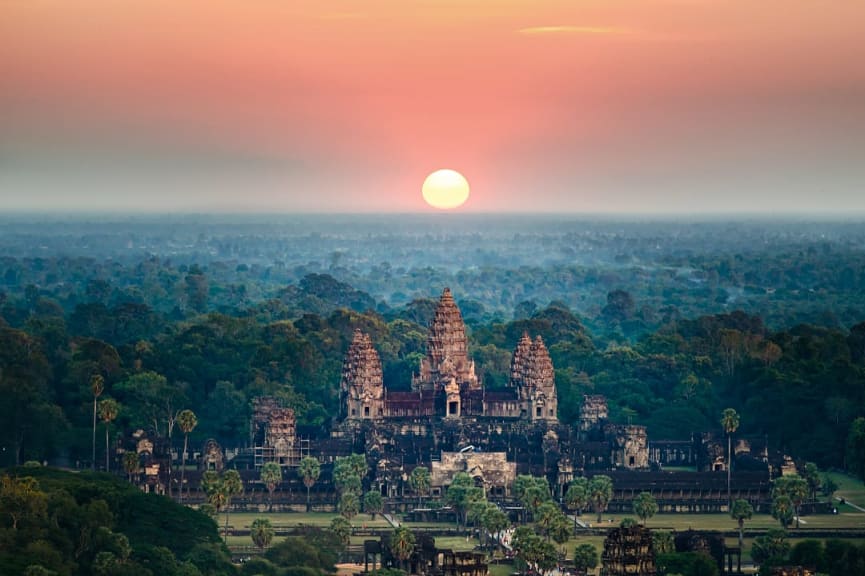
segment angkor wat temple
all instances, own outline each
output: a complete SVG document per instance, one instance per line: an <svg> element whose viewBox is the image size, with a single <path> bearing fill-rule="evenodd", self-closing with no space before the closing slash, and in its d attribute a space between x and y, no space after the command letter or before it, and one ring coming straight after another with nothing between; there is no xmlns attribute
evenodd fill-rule
<svg viewBox="0 0 865 576"><path fill-rule="evenodd" d="M405 476L417 465L427 465L445 486L455 471L467 470L493 494L505 495L515 474L546 475L556 486L564 487L577 471L614 468L648 469L647 437L643 427L611 425L607 420L606 400L601 397L587 397L581 421L573 424L558 422L554 367L542 337L523 334L513 351L508 382L505 388L487 389L478 375L467 344L466 327L449 288L442 293L429 330L426 353L411 381L411 390L388 390L383 383L381 360L369 335L356 331L344 361L340 386L341 412L332 434L334 440L342 439L366 454L386 494L396 495ZM485 459L467 456L472 452L489 454ZM434 494L444 486L433 485Z"/></svg>
<svg viewBox="0 0 865 576"><path fill-rule="evenodd" d="M628 511L634 494L644 490L652 492L663 511L716 511L726 507L724 437L696 433L691 441L658 441L650 443L644 426L611 423L605 396L585 395L577 422L559 422L554 368L543 338L524 334L513 350L506 386L489 390L471 358L464 321L449 289L443 290L429 330L425 355L404 390L390 390L384 385L381 359L371 338L357 329L345 356L340 383L340 410L334 417L329 435L306 437L296 431L294 412L271 398L256 398L250 432L251 448L234 451L231 466L242 470L253 481L264 462L275 461L288 468L296 467L303 455L318 457L324 468L319 486L323 502L330 501L327 469L336 458L351 453L364 453L371 471L365 482L390 498L402 498L408 493L407 477L416 466L425 466L431 470L433 496L443 493L456 472L466 471L493 497L507 497L516 474L545 476L559 498L574 477L604 473L613 476L615 491L610 511ZM734 453L737 471L733 478L733 495L750 500L756 506L768 499L771 468L765 439L738 439ZM222 467L222 451L214 441L199 461L201 469ZM667 465L701 472L661 472ZM157 466L153 476L162 476Z"/></svg>

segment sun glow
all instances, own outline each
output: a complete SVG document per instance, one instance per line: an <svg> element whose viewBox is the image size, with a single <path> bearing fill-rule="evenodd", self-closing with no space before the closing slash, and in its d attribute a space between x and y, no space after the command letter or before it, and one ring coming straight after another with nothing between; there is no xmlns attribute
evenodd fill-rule
<svg viewBox="0 0 865 576"><path fill-rule="evenodd" d="M454 209L464 204L468 198L470 189L467 180L458 172L448 169L441 169L430 174L425 180L422 187L422 192L424 199L430 206L440 209Z"/></svg>

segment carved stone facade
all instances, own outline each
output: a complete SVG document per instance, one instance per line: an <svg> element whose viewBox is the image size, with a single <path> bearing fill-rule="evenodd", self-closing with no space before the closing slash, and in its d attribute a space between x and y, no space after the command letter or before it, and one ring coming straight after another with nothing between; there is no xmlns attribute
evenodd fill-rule
<svg viewBox="0 0 865 576"><path fill-rule="evenodd" d="M340 387L343 403L344 416L353 419L379 419L384 417L384 392L382 366L380 358L371 341L370 337L359 330L355 330L353 338L344 360Z"/></svg>
<svg viewBox="0 0 865 576"><path fill-rule="evenodd" d="M583 403L580 409L579 426L580 433L585 433L603 424L608 418L608 407L606 397L601 395L584 395L583 399Z"/></svg>
<svg viewBox="0 0 865 576"><path fill-rule="evenodd" d="M507 455L502 452L481 452L468 451L464 452L441 452L440 460L431 462L431 488L440 489L447 487L458 472L467 472L475 481L476 485L484 487L486 493L501 496L506 494L516 478L516 463L507 461Z"/></svg>
<svg viewBox="0 0 865 576"><path fill-rule="evenodd" d="M466 328L450 290L446 288L441 296L429 331L426 356L421 360L419 372L412 377L411 391L388 391L383 385L381 361L369 336L357 330L345 357L340 388L342 419L355 423L366 420L433 418L447 420L486 418L557 422L557 398L553 365L546 347L540 335L533 342L526 333L518 344L512 360L509 387L503 390L487 391L478 379L474 363L468 355Z"/></svg>
<svg viewBox="0 0 865 576"><path fill-rule="evenodd" d="M253 411L251 437L253 441L255 466L259 467L266 462L276 462L282 466L297 466L301 457L301 447L296 434L296 417L293 409L280 406L279 399L272 397L258 397L253 400Z"/></svg>
<svg viewBox="0 0 865 576"><path fill-rule="evenodd" d="M607 424L605 428L612 443L612 463L616 468L637 469L649 469L649 464L648 438L645 426L631 425L621 425Z"/></svg>
<svg viewBox="0 0 865 576"><path fill-rule="evenodd" d="M476 390L480 388L473 361L468 356L466 329L462 317L449 288L445 288L440 298L429 332L427 343L427 356L421 361L420 373L413 377L412 386L414 390L432 391L449 384L453 379L461 389Z"/></svg>
<svg viewBox="0 0 865 576"><path fill-rule="evenodd" d="M643 526L638 525L632 527L611 529L604 541L601 574L605 576L655 576L656 572L654 551L651 531Z"/></svg>

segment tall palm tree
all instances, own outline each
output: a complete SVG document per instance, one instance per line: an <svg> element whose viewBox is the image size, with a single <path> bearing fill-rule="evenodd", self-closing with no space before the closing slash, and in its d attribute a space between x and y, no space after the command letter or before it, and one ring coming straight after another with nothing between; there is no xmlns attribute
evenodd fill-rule
<svg viewBox="0 0 865 576"><path fill-rule="evenodd" d="M415 542L414 534L406 528L401 527L394 530L390 542L390 548L393 555L405 566L406 561L410 558L414 550Z"/></svg>
<svg viewBox="0 0 865 576"><path fill-rule="evenodd" d="M230 505L232 496L243 493L243 487L242 480L238 471L233 469L225 472L222 477L221 482L222 490L225 495L225 515L226 519L225 532L227 538Z"/></svg>
<svg viewBox="0 0 865 576"><path fill-rule="evenodd" d="M310 492L311 488L319 478L320 474L320 465L317 459L308 455L300 461L298 472L302 479L303 483L307 490L307 498L306 507L308 513L310 510Z"/></svg>
<svg viewBox="0 0 865 576"><path fill-rule="evenodd" d="M100 374L94 374L91 376L90 383L91 391L93 395L93 415L92 438L92 470L96 470L96 432L97 410L97 400L104 390L104 377Z"/></svg>
<svg viewBox="0 0 865 576"><path fill-rule="evenodd" d="M105 456L106 472L110 471L109 450L109 431L110 423L116 419L120 410L120 404L116 401L110 398L106 398L99 403L98 407L99 417L105 425Z"/></svg>
<svg viewBox="0 0 865 576"><path fill-rule="evenodd" d="M198 421L196 416L192 410L186 409L179 413L177 419L179 427L184 434L184 444L182 456L181 479L179 495L181 503L183 500L183 492L185 481L185 468L188 445L188 437L197 425Z"/></svg>
<svg viewBox="0 0 865 576"><path fill-rule="evenodd" d="M750 519L753 514L753 508L748 501L741 499L737 499L733 504L731 511L731 517L737 521L738 527L739 550L738 563L738 572L741 573L741 553L743 549L743 537L744 521Z"/></svg>
<svg viewBox="0 0 865 576"><path fill-rule="evenodd" d="M589 481L588 488L589 499L597 515L597 521L601 522L602 518L602 514L611 500L613 492L613 485L612 480L609 476L603 475L596 475Z"/></svg>
<svg viewBox="0 0 865 576"><path fill-rule="evenodd" d="M728 510L732 508L731 491L731 472L732 450L731 439L733 433L739 428L740 420L738 413L733 408L728 408L723 411L721 420L720 422L727 436L728 441L727 460L727 492Z"/></svg>
<svg viewBox="0 0 865 576"><path fill-rule="evenodd" d="M422 507L422 497L430 488L430 484L431 482L429 469L424 466L418 466L412 470L409 479L409 484L412 489L418 496L418 508Z"/></svg>
<svg viewBox="0 0 865 576"><path fill-rule="evenodd" d="M271 461L265 463L262 467L260 473L260 478L267 488L269 496L268 501L268 510L272 513L272 497L273 493L282 480L282 468L277 462Z"/></svg>
<svg viewBox="0 0 865 576"><path fill-rule="evenodd" d="M274 535L274 530L269 519L263 518L256 518L251 525L251 537L255 545L262 551L270 545Z"/></svg>
<svg viewBox="0 0 865 576"><path fill-rule="evenodd" d="M568 509L574 511L574 528L576 531L577 525L577 516L582 514L582 511L588 503L588 479L584 477L579 477L572 481L565 495L565 503Z"/></svg>

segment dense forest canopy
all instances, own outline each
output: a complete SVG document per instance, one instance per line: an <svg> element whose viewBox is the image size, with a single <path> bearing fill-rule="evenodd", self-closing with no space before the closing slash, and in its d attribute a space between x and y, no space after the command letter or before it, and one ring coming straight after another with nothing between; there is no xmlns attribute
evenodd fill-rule
<svg viewBox="0 0 865 576"><path fill-rule="evenodd" d="M856 419L865 415L865 232L860 223L759 221L721 222L566 220L553 217L392 217L179 217L3 219L0 235L0 428L0 465L35 459L84 466L90 462L94 375L104 379L105 395L121 403L112 429L120 441L139 428L159 437L178 438L172 415L191 407L200 418L191 442L212 437L231 447L248 444L250 398L274 394L296 410L304 435L323 434L335 414L342 357L356 327L369 333L382 358L386 385L406 388L424 350L427 326L442 287L451 286L470 330L471 353L487 386L505 386L511 350L524 330L544 336L555 364L561 420L574 422L583 393L605 393L614 419L646 424L652 439L687 439L694 432L717 429L720 409L734 406L742 416L741 434L767 436L771 445L823 466L852 466L844 442Z"/></svg>

